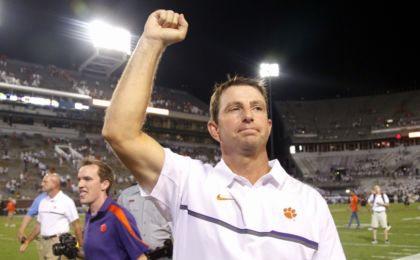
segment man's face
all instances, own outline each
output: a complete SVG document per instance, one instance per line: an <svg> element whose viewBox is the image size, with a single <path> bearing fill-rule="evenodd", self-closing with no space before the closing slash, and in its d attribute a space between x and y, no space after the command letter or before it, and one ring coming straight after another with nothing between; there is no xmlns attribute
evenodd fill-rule
<svg viewBox="0 0 420 260"><path fill-rule="evenodd" d="M88 165L80 168L78 174L78 182L80 202L84 204L90 205L99 199L101 195L105 190L107 186L106 187L105 181L101 183L100 178L98 174L98 169L99 169L97 165Z"/></svg>
<svg viewBox="0 0 420 260"><path fill-rule="evenodd" d="M218 119L218 124L213 122L209 124L209 130L212 135L220 144L223 151L229 153L233 151L240 151L251 154L266 149L266 144L270 134L272 123L267 116L267 105L262 94L256 88L249 86L233 86L224 91L220 98L220 105Z"/></svg>
<svg viewBox="0 0 420 260"><path fill-rule="evenodd" d="M51 191L52 190L54 186L52 178L48 174L46 175L45 175L43 179L41 184L42 188L42 191L47 192Z"/></svg>

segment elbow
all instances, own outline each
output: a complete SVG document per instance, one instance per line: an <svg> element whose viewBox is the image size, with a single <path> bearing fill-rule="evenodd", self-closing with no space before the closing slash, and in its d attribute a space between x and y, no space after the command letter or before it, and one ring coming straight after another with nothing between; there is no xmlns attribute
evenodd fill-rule
<svg viewBox="0 0 420 260"><path fill-rule="evenodd" d="M110 125L105 123L102 129L101 134L104 139L114 148L115 146L119 146L123 143L128 141L129 140L133 140L139 135L139 131L135 131L131 129L133 128L127 127L122 127L116 124Z"/></svg>
<svg viewBox="0 0 420 260"><path fill-rule="evenodd" d="M115 127L111 127L106 124L105 123L103 127L101 133L104 139L110 144L118 142L120 140L122 140L122 133Z"/></svg>
<svg viewBox="0 0 420 260"><path fill-rule="evenodd" d="M108 124L104 124L101 132L103 138L107 141L109 141L115 134L113 130L108 126L106 125Z"/></svg>

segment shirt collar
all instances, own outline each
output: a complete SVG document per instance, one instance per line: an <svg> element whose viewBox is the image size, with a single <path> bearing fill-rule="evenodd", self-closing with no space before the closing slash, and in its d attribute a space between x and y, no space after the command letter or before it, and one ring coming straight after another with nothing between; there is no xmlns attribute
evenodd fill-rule
<svg viewBox="0 0 420 260"><path fill-rule="evenodd" d="M99 210L95 216L92 216L90 210L89 209L88 213L90 219L92 217L92 221L97 218L100 218L106 214L108 208L113 201L110 197L107 197L106 199Z"/></svg>
<svg viewBox="0 0 420 260"><path fill-rule="evenodd" d="M99 210L98 213L101 212L106 212L108 208L112 202L112 199L108 196Z"/></svg>
<svg viewBox="0 0 420 260"><path fill-rule="evenodd" d="M286 172L280 164L277 159L268 162L271 169L268 173L261 177L256 183L256 185L264 185L271 184L278 188L282 186L288 176ZM234 173L226 164L222 158L219 163L215 167L216 173L222 181L224 186L229 186L232 182L236 181L240 182L244 182L245 178L242 177Z"/></svg>
<svg viewBox="0 0 420 260"><path fill-rule="evenodd" d="M46 192L47 197L46 195L46 199L52 201L50 200L54 200L60 197L63 193L61 190L53 197L50 197Z"/></svg>

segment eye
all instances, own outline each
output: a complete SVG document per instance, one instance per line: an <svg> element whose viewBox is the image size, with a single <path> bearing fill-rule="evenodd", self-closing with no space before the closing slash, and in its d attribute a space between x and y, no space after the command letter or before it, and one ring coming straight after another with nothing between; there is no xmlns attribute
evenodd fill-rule
<svg viewBox="0 0 420 260"><path fill-rule="evenodd" d="M238 106L233 106L228 109L229 113L231 111L236 111L240 110L240 107Z"/></svg>

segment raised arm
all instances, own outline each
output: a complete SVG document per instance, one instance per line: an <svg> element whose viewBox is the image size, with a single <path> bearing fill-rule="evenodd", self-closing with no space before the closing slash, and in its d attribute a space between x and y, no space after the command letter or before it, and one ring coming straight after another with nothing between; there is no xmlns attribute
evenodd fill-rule
<svg viewBox="0 0 420 260"><path fill-rule="evenodd" d="M151 189L156 183L164 162L164 154L163 149L158 142L142 131L143 126L146 114L146 110L152 92L153 82L160 58L166 47L172 44L183 40L187 34L188 24L183 15L166 10L159 10L152 13L149 17L145 25L144 31L124 71L111 100L111 104L108 108L106 114L102 134L111 146L116 154L132 173L140 183L147 188Z"/></svg>

